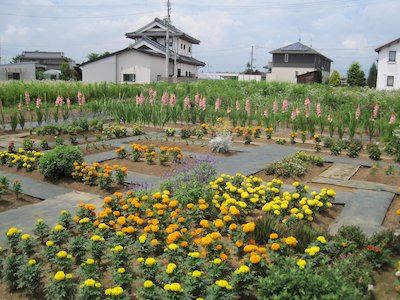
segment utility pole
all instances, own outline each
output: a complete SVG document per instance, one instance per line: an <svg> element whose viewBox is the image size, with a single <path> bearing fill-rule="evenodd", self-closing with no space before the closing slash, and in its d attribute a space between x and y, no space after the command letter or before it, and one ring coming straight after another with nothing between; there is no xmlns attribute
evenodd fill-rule
<svg viewBox="0 0 400 300"><path fill-rule="evenodd" d="M166 65L165 76L167 79L168 82L169 78L169 32L170 14L170 0L167 0L167 16L165 20L166 26Z"/></svg>
<svg viewBox="0 0 400 300"><path fill-rule="evenodd" d="M254 55L254 46L251 46L251 54L250 67L251 71L253 71L253 67Z"/></svg>

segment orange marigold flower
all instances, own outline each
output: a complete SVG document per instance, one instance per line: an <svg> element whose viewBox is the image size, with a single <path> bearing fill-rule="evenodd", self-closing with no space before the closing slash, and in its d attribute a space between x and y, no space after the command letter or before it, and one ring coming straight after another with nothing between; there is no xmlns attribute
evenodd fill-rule
<svg viewBox="0 0 400 300"><path fill-rule="evenodd" d="M279 237L277 233L271 233L269 237L271 238L269 239L277 239Z"/></svg>
<svg viewBox="0 0 400 300"><path fill-rule="evenodd" d="M281 248L280 244L276 243L274 243L271 245L271 249L275 251L277 251Z"/></svg>
<svg viewBox="0 0 400 300"><path fill-rule="evenodd" d="M261 261L261 257L260 256L256 254L257 255L254 255L250 256L250 262L253 264L257 264Z"/></svg>

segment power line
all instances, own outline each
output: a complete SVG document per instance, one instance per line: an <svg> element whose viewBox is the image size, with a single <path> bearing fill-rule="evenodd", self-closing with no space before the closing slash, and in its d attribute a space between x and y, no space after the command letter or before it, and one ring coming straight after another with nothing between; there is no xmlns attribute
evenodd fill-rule
<svg viewBox="0 0 400 300"><path fill-rule="evenodd" d="M106 16L47 16L27 15L20 14L6 13L0 13L0 15L7 16L21 17L30 18L51 19L91 19L108 18L125 17L139 15L154 13L160 12L158 11L142 11L144 12L129 14L110 15Z"/></svg>

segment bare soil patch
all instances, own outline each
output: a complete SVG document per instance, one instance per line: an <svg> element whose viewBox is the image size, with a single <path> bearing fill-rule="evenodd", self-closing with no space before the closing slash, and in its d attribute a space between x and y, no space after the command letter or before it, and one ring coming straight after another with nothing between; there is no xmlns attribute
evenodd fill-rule
<svg viewBox="0 0 400 300"><path fill-rule="evenodd" d="M396 195L393 200L387 212L384 220L382 225L387 228L389 229L396 230L400 230L400 215L399 215L395 212L400 209L400 196Z"/></svg>
<svg viewBox="0 0 400 300"><path fill-rule="evenodd" d="M396 170L394 170L392 175L388 175L385 173L389 170L388 169L387 167L380 167L376 168L366 167L361 166L358 170L350 179L353 180L358 180L385 184L387 185L400 187L400 171Z"/></svg>
<svg viewBox="0 0 400 300"><path fill-rule="evenodd" d="M28 205L40 202L41 200L37 198L21 193L17 197L15 193L9 190L6 190L0 197L0 212L2 212L6 211L27 205Z"/></svg>

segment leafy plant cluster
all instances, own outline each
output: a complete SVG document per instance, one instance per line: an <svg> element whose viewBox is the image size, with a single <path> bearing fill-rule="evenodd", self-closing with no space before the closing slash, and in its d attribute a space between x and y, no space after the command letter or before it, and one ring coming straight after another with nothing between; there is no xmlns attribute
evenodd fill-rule
<svg viewBox="0 0 400 300"><path fill-rule="evenodd" d="M311 164L319 166L323 165L324 160L323 157L316 155L308 154L304 152L297 152L296 154L287 156L271 164L265 168L266 174L271 175L276 175L280 177L286 178L290 177L294 178L295 177L303 177L307 170L307 167Z"/></svg>
<svg viewBox="0 0 400 300"><path fill-rule="evenodd" d="M62 124L47 124L41 127L36 128L36 133L39 135L57 135L66 134L75 135L82 134L92 129L99 131L102 131L104 123L104 120L96 118L89 121L87 118L80 118L72 121L72 123Z"/></svg>

